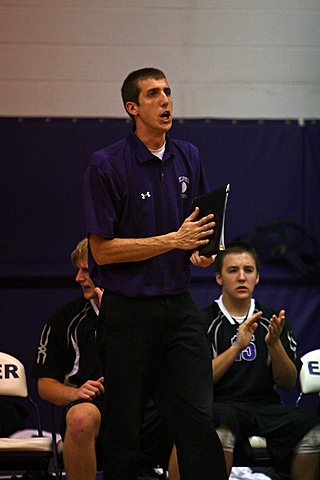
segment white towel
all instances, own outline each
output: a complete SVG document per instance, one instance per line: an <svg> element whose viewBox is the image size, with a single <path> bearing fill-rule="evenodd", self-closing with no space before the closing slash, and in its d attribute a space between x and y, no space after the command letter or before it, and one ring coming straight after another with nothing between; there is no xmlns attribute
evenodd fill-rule
<svg viewBox="0 0 320 480"><path fill-rule="evenodd" d="M233 467L230 475L229 480L271 480L270 477L269 477L262 473L253 473L251 469L247 467Z"/></svg>

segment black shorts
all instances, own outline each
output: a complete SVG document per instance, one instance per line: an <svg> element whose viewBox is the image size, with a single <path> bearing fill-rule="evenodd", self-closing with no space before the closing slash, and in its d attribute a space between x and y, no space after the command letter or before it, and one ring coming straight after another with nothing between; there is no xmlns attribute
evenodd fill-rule
<svg viewBox="0 0 320 480"><path fill-rule="evenodd" d="M105 403L105 399L100 397L96 398L98 399L90 400L80 399L70 403L63 409L60 426L60 433L63 439L64 439L66 428L66 416L69 410L74 406L83 403L91 403L97 407L100 412L101 416L103 416L104 407Z"/></svg>
<svg viewBox="0 0 320 480"><path fill-rule="evenodd" d="M253 453L248 440L250 436L257 435L266 437L268 451L273 460L276 465L285 464L289 465L290 461L290 456L293 449L309 430L319 423L319 417L314 413L302 408L298 408L291 405L281 405L283 404L257 406L249 404L237 403L222 403L214 402L213 409L213 413L214 423L216 427L223 424L228 426L236 436L235 458L253 458Z"/></svg>

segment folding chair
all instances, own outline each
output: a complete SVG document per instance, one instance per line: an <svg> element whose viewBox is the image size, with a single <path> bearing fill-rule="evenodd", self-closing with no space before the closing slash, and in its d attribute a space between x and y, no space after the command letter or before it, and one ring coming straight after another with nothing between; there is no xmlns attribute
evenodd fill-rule
<svg viewBox="0 0 320 480"><path fill-rule="evenodd" d="M296 406L298 406L301 399L304 394L316 393L320 394L320 349L316 349L307 353L301 357L303 363L302 368L300 372L299 378L300 388L300 393L298 397L296 402Z"/></svg>
<svg viewBox="0 0 320 480"><path fill-rule="evenodd" d="M51 437L44 437L41 424L38 406L29 395L26 375L24 366L18 359L6 353L0 352L0 395L2 396L23 398L32 407L36 414L37 422L37 430L38 436L30 438L0 438L0 472L6 472L19 473L27 470L42 471L48 472L50 461L52 460L55 476L58 477L58 448L56 442L55 433Z"/></svg>
<svg viewBox="0 0 320 480"><path fill-rule="evenodd" d="M272 460L267 449L267 443L265 437L257 436L253 436L249 438L249 442L252 448L253 452L253 459L249 458L243 459L235 457L234 462L234 466L241 467L241 466L256 467L272 467Z"/></svg>

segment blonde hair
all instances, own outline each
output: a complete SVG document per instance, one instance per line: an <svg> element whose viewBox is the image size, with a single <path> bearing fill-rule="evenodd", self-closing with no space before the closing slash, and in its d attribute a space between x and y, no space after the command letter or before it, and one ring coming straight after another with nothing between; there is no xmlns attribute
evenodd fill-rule
<svg viewBox="0 0 320 480"><path fill-rule="evenodd" d="M78 244L71 254L71 262L74 267L77 267L78 262L88 255L88 239L84 237Z"/></svg>

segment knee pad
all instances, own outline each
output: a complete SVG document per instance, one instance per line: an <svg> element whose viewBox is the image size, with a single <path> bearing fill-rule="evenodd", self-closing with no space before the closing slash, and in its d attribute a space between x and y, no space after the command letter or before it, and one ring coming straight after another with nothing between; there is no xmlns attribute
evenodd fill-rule
<svg viewBox="0 0 320 480"><path fill-rule="evenodd" d="M230 429L225 425L221 425L215 429L218 435L223 448L223 450L228 452L233 453L236 441L236 437Z"/></svg>
<svg viewBox="0 0 320 480"><path fill-rule="evenodd" d="M300 441L295 447L293 450L294 453L299 454L312 454L319 453L320 451L320 424L318 424L309 431Z"/></svg>

